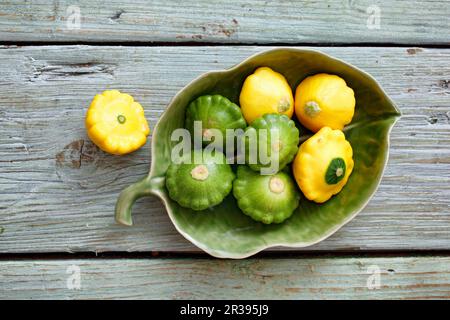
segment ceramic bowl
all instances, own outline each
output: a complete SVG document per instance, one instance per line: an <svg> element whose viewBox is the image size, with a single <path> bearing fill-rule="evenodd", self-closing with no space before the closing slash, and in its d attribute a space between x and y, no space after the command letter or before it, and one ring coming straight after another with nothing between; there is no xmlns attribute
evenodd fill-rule
<svg viewBox="0 0 450 320"><path fill-rule="evenodd" d="M163 201L168 214L176 229L187 239L201 249L213 256L223 258L245 258L267 248L278 246L295 247L299 248L313 245L327 238L352 219L363 209L375 192L379 184L388 158L390 130L400 115L399 111L377 82L368 74L349 64L320 52L312 50L288 48L279 48L254 55L228 70L208 72L191 82L174 97L154 128L151 153L151 168L148 176L125 189L119 197L116 207L116 221L126 225L131 225L131 206L137 198L148 195L155 195ZM197 212L180 206L169 198L165 185L165 174L170 162L171 148L177 143L170 140L171 134L175 129L184 127L185 109L190 102L201 95L210 94L221 94L238 104L241 87L246 77L254 72L259 66L267 66L284 75L294 91L298 84L307 76L322 72L340 75L355 92L356 102L355 114L352 123L345 127L344 131L353 148L355 166L347 184L339 194L322 204L311 202L302 197L300 204L290 219L278 225L265 225L255 221L242 213L231 192L220 205L206 210ZM312 134L305 129L301 128L302 141Z"/></svg>

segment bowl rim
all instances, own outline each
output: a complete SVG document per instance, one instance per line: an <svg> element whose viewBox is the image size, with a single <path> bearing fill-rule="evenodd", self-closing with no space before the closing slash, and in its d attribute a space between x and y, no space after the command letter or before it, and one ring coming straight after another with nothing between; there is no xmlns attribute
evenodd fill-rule
<svg viewBox="0 0 450 320"><path fill-rule="evenodd" d="M318 50L309 48L285 47L277 47L255 53L229 68L208 71L200 75L192 80L178 91L169 102L165 110L158 120L153 130L151 146L151 159L152 159L148 176L150 180L157 179L161 179L161 177L153 177L153 173L155 164L155 158L156 142L155 135L158 131L160 125L167 115L167 111L172 105L175 100L188 88L198 81L211 75L231 72L245 64L250 60L260 55L285 50L295 52L309 52L321 55L328 59L333 60L357 71L370 79L379 88L395 111L391 116L395 119L389 126L386 137L386 144L387 150L384 157L382 169L377 182L372 193L363 204L342 222L329 230L321 237L313 241L307 242L301 242L293 244L280 242L268 245L262 245L251 251L243 253L232 253L227 251L212 249L191 237L188 233L183 231L177 224L168 203L167 196L161 192L159 188L151 189L150 192L161 199L172 223L180 234L194 245L212 256L217 258L240 259L247 258L267 249L276 247L301 248L312 246L328 238L356 217L366 206L376 193L381 182L387 165L390 151L390 136L392 129L401 116L400 110L375 78L368 73L340 59Z"/></svg>

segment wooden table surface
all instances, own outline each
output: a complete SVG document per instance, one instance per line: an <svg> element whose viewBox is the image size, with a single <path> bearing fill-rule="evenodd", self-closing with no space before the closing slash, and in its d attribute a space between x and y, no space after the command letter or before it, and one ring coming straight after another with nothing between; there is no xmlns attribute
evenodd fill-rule
<svg viewBox="0 0 450 320"><path fill-rule="evenodd" d="M66 299L97 298L205 299L209 298L280 299L393 299L450 298L450 1L244 1L204 0L193 3L168 0L98 1L36 1L14 0L0 3L0 298ZM148 172L150 161L150 143L131 155L116 157L103 153L88 140L84 127L84 115L93 95L107 89L118 89L132 94L144 107L146 116L152 129L172 97L187 83L204 72L230 67L252 54L277 46L311 47L340 58L372 74L398 106L403 115L392 130L390 156L382 182L375 196L357 217L327 240L305 249L273 248L246 260L221 260L212 258L200 251L176 232L159 200L155 198L142 199L134 207L134 228L116 226L113 216L115 200L122 189ZM72 281L79 274L81 282Z"/></svg>

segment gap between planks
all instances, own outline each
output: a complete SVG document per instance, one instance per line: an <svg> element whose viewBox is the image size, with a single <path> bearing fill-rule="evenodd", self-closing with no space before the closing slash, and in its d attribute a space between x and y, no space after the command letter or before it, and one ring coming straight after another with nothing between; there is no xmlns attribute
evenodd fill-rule
<svg viewBox="0 0 450 320"><path fill-rule="evenodd" d="M203 252L195 251L188 252L166 251L126 252L115 251L117 252L80 252L70 253L64 252L8 253L0 253L0 261L25 261L46 260L50 261L55 260L78 260L82 259L89 260L116 259L114 260L127 259L137 260L160 259L204 259L211 258L216 259ZM311 259L334 258L407 258L446 257L450 257L450 250L390 250L382 251L378 250L370 251L343 251L335 250L333 251L263 251L243 260L260 259Z"/></svg>
<svg viewBox="0 0 450 320"><path fill-rule="evenodd" d="M126 42L122 41L104 42L72 41L67 42L45 41L0 41L0 46L11 47L30 47L53 46L74 46L123 47L232 47L247 47L251 46L266 47L297 47L324 48L328 47L345 48L353 47L358 48L413 48L436 49L450 49L450 42L446 44L412 43L401 44L393 43L379 43L373 42L351 43L324 42L322 43L290 43L286 42L270 43L240 42L227 43L205 42L196 42L192 41L178 42L144 41L130 41Z"/></svg>

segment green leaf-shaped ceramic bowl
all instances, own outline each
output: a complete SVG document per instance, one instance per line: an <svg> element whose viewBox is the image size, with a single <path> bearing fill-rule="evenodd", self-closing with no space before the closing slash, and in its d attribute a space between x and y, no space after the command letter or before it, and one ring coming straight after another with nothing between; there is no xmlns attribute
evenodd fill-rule
<svg viewBox="0 0 450 320"><path fill-rule="evenodd" d="M120 194L116 207L116 221L126 225L131 225L131 206L137 198L148 195L155 195L161 198L174 225L181 234L195 245L215 257L228 258L245 258L267 248L276 246L299 247L309 246L324 240L356 216L373 196L380 181L388 158L390 129L401 114L394 104L370 75L344 62L317 51L303 49L279 48L254 55L229 70L209 72L196 79L179 92L173 99L155 127L152 142L152 161L149 175L127 188ZM196 212L182 207L169 198L165 185L165 174L170 163L171 148L177 143L171 141L171 134L175 129L184 127L185 110L189 103L199 96L209 94L220 94L238 104L241 87L246 77L259 66L267 66L284 75L293 89L307 76L322 72L339 75L354 89L356 97L356 110L352 123L345 128L345 134L353 148L355 165L354 170L347 184L341 192L325 203L320 205L309 201L302 197L299 207L289 219L279 225L265 225L255 221L241 212L232 194L228 195L220 205L207 210ZM310 136L309 132L302 128L301 133L303 141Z"/></svg>

